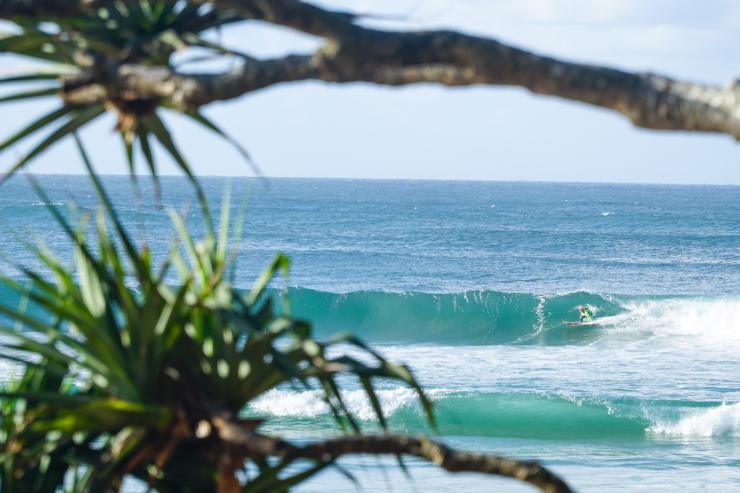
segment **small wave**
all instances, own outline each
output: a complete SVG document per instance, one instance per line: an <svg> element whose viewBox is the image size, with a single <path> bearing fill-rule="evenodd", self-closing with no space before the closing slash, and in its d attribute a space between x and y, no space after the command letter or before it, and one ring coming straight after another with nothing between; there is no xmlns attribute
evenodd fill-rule
<svg viewBox="0 0 740 493"><path fill-rule="evenodd" d="M463 393L446 390L436 390L430 394L434 404L438 433L448 436L477 436L558 439L653 439L681 437L705 437L740 436L740 403L710 407L710 404L678 401L646 401L627 399L604 401L562 395ZM324 430L331 418L329 407L321 400L319 392L309 391L300 392L283 390L274 390L267 393L250 406L250 414L271 417L270 422L279 429L291 430L299 422L317 431ZM406 433L431 433L415 393L409 389L398 388L378 391L381 403L392 429ZM368 423L376 421L374 411L362 390L344 392L345 402L357 418Z"/></svg>
<svg viewBox="0 0 740 493"><path fill-rule="evenodd" d="M502 394L461 394L450 391L437 390L430 394L435 406L438 432L444 435L471 436L494 436L572 438L617 436L622 437L643 437L646 426L641 420L617 415L607 406L562 398L532 395ZM292 426L290 419L308 420L320 429L331 416L328 406L321 400L319 392L307 391L301 392L282 390L274 390L267 393L249 407L250 414L271 416L278 419L288 419L284 426ZM381 404L393 429L409 433L430 432L417 396L412 390L404 388L378 391ZM349 408L361 421L374 422L376 418L373 410L363 391L356 390L343 393L345 402Z"/></svg>
<svg viewBox="0 0 740 493"><path fill-rule="evenodd" d="M652 433L659 435L685 437L718 437L725 436L740 437L740 403L728 404L723 403L721 406L708 409L698 413L687 416L674 423L666 422L660 422L655 424L647 430Z"/></svg>

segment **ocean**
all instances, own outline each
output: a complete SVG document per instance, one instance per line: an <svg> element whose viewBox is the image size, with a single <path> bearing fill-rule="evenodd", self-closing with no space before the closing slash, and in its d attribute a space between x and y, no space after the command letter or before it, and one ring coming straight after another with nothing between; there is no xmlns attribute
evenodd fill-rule
<svg viewBox="0 0 740 493"><path fill-rule="evenodd" d="M557 183L280 179L230 179L234 205L246 200L246 231L236 280L245 289L276 252L283 251L293 259L288 289L294 315L311 320L321 338L343 331L353 331L391 358L409 364L435 403L439 429L428 429L411 390L395 385L381 385L380 397L395 432L431 434L457 448L541 460L581 492L652 491L740 491L740 187ZM360 486L332 470L301 486L299 492L374 491L531 491L518 483L473 474L451 475L419 461L408 460L408 478L392 460L359 457L344 462ZM204 231L191 190L184 178L164 177L161 205L154 204L151 183L142 177L139 200L126 177L105 177L105 182L131 231L159 257L167 253L175 233L165 209L187 210L192 231ZM0 250L8 258L34 265L27 244L40 239L64 257L70 258L69 245L39 200L20 177L0 187ZM268 430L299 441L321 437L333 427L329 413L315 393L285 389L268 392L247 411L268 417ZM85 176L43 176L38 179L55 203L74 202L81 211L93 210L97 200ZM371 426L372 410L356 382L346 381L348 405ZM578 319L578 304L589 304L601 326L564 327L562 321ZM202 180L216 213L227 179L207 178Z"/></svg>

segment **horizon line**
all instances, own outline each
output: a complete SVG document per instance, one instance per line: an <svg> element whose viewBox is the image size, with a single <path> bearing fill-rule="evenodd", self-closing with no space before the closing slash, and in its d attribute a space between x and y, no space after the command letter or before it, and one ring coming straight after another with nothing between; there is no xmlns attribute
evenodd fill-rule
<svg viewBox="0 0 740 493"><path fill-rule="evenodd" d="M224 175L202 175L197 178L216 179L235 179L274 180L287 179L355 181L408 181L431 182L488 182L492 183L573 184L614 185L667 186L687 186L740 187L740 183L688 183L666 182L596 181L586 180L582 181L564 180L511 179L448 178L419 178L403 177L399 178L371 177L343 177L321 176L268 176ZM17 173L18 175L35 176L87 176L88 174L83 172L77 173L30 173L25 171ZM131 177L129 173L96 173L102 177ZM159 178L188 178L184 174L159 174ZM135 174L137 178L151 177L151 174Z"/></svg>

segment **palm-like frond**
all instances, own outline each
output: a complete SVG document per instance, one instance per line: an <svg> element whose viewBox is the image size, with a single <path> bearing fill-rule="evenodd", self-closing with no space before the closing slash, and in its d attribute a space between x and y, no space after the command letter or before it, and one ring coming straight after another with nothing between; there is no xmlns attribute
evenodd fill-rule
<svg viewBox="0 0 740 493"><path fill-rule="evenodd" d="M14 20L24 33L0 37L0 52L10 52L20 55L43 60L74 64L74 54L80 50L91 50L112 60L124 62L155 64L168 64L171 53L192 46L207 48L223 53L232 52L203 38L202 33L242 20L232 11L196 5L180 0L140 0L113 2L90 13L43 22L26 19Z"/></svg>
<svg viewBox="0 0 740 493"><path fill-rule="evenodd" d="M110 65L128 63L150 65L169 65L171 56L178 51L190 48L204 49L216 55L240 55L207 39L208 32L242 19L231 11L193 4L182 0L139 0L113 2L92 12L66 18L49 20L19 19L15 21L23 33L0 36L0 53L11 53L54 64L41 70L0 78L0 83L25 86L20 90L0 97L0 104L61 95L69 78L86 78L91 70L79 55L93 53L95 59ZM157 166L151 144L157 141L186 175L192 179L190 166L178 150L170 133L157 111L159 107L173 109L166 101L138 98L129 99L111 93L105 102L90 105L73 103L35 120L18 133L0 142L0 151L22 142L37 132L47 130L47 136L5 173L5 180L52 145L95 120L108 109L118 116L118 128L124 141L129 170L132 176L136 174L137 143L145 164L154 179L158 190ZM259 173L247 152L232 138L194 109L188 109L184 114L233 145L245 160Z"/></svg>
<svg viewBox="0 0 740 493"><path fill-rule="evenodd" d="M230 238L229 202L226 196L217 233L211 229L200 242L191 236L179 214L170 212L180 240L162 266L154 267L148 250L135 245L78 142L102 205L95 222L96 244L91 244L83 229L73 227L57 206L47 206L74 247L75 271L70 271L41 248L37 256L55 278L48 281L41 273L22 267L27 279L23 284L6 277L2 282L28 300L30 312L0 305L0 314L15 324L0 324L0 332L5 334L2 354L26 364L25 376L2 394L1 484L10 491L31 491L42 475L49 484L37 491L52 491L71 475L77 478L77 491L102 491L116 486L127 473L150 481L163 491L180 490L178 486L211 483L224 474L212 457L223 436L198 432L203 426L214 428L221 419L249 429L259 425L259 421L238 421L239 413L259 396L276 387L289 384L321 390L340 427L359 430L359 422L345 404L337 379L342 376L354 376L360 381L383 428L387 424L373 384L378 379L398 380L416 389L425 408L430 413L429 402L407 368L390 362L351 336L327 342L314 340L309 323L289 317L289 310L275 311L269 287L275 276L288 274L289 260L278 254L248 292L237 290L226 276L238 252L239 238ZM323 461L287 478L281 465L259 460L251 464L262 473L244 488L267 491L282 490L327 466ZM364 354L359 359L333 350L337 345L347 345ZM177 271L180 281L167 283L165 277L170 265ZM52 203L36 183L36 191L47 204Z"/></svg>

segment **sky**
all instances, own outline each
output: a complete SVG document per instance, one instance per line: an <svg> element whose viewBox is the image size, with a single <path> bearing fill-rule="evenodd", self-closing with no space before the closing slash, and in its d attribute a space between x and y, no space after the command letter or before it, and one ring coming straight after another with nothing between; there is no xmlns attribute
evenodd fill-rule
<svg viewBox="0 0 740 493"><path fill-rule="evenodd" d="M518 88L491 87L447 88L427 84L391 89L362 83L335 85L319 82L302 82L277 86L230 101L210 105L203 111L249 149L265 175L307 177L568 181L703 184L740 184L740 145L728 136L679 132L660 132L634 128L619 114L573 102L535 95ZM391 29L448 28L490 37L539 53L573 61L606 65L633 71L650 71L681 79L721 85L740 77L740 0L354 0L316 0L320 5L378 15L365 24ZM176 138L198 175L252 175L237 153L225 143L178 117L169 117ZM252 23L225 29L222 42L261 57L310 52L320 46L320 40L284 29ZM110 116L82 133L100 172L125 174L122 147ZM83 169L70 142L55 146L28 168L33 173L79 173ZM57 101L0 105L0 138L4 138L30 119L49 110ZM30 64L24 60L0 55L0 72L16 71ZM0 170L10 167L24 147L0 154ZM174 165L161 156L163 174L178 173Z"/></svg>

